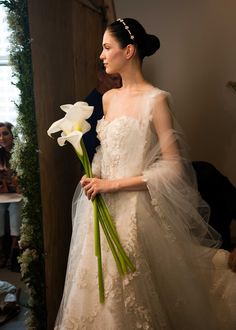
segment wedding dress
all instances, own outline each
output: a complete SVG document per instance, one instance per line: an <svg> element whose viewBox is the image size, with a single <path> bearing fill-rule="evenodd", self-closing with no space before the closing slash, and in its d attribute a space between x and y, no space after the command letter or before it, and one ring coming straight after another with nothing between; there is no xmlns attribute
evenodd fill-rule
<svg viewBox="0 0 236 330"><path fill-rule="evenodd" d="M123 277L119 275L111 252L101 229L102 258L105 292L105 303L100 305L98 292L97 263L94 253L93 212L92 204L78 186L73 203L73 230L63 297L55 326L56 330L68 329L127 330L135 329L176 330L226 330L235 329L232 318L236 294L235 283L235 274L227 268L227 252L217 249L220 241L217 233L207 225L208 208L200 198L196 191L194 175L187 159L181 132L176 124L173 113L174 129L168 130L162 138L161 148L153 123L153 116L158 115L158 110L154 106L154 101L160 94L165 95L171 103L170 94L154 88L141 96L134 116L120 116L109 122L104 117L98 122L97 131L101 143L93 162L93 171L96 176L108 179L115 179L143 175L149 190L141 191L122 191L103 195L115 223L123 247L136 267L136 271ZM163 158L162 153L165 147L174 142L178 143L180 156Z"/></svg>

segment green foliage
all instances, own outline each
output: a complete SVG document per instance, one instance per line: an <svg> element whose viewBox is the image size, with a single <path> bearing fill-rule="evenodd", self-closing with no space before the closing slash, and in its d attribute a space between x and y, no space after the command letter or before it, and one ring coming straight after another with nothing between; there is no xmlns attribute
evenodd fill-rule
<svg viewBox="0 0 236 330"><path fill-rule="evenodd" d="M16 129L16 135L12 157L12 165L16 170L18 174L21 191L24 197L22 220L21 237L20 244L23 250L20 259L22 276L28 289L29 295L29 310L26 321L28 329L37 329L41 330L46 329L46 313L45 290L44 256L42 223L40 189L40 182L38 154L37 134L33 90L33 81L31 57L31 42L29 29L27 0L0 0L0 4L4 5L7 9L8 13L8 20L11 31L11 35L10 40L11 44L10 55L10 60L13 67L14 75L17 79L16 85L20 91L20 99L19 104L16 104L18 115Z"/></svg>

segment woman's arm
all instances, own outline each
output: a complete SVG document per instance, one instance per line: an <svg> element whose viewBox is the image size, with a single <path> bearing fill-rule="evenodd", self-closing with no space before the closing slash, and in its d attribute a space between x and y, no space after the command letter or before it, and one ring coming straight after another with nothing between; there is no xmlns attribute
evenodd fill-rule
<svg viewBox="0 0 236 330"><path fill-rule="evenodd" d="M88 178L84 175L80 181L83 188L88 199L94 199L97 193L108 193L120 191L128 191L143 190L147 189L146 184L143 179L143 176L139 176L119 179L111 180L102 179L96 178Z"/></svg>
<svg viewBox="0 0 236 330"><path fill-rule="evenodd" d="M156 98L155 108L153 111L153 121L160 147L161 152L162 160L171 161L175 160L178 162L180 159L180 153L178 144L176 140L176 137L173 131L173 118L169 106L168 99L166 94L159 94Z"/></svg>
<svg viewBox="0 0 236 330"><path fill-rule="evenodd" d="M158 95L156 100L155 107L153 114L153 121L159 141L161 149L162 155L162 159L168 160L171 159L178 159L179 153L178 147L174 137L169 136L167 144L166 141L166 132L170 131L173 127L172 120L166 96L164 95ZM141 174L140 176L118 179L110 180L95 178L88 178L84 176L81 180L81 184L84 189L86 196L90 199L94 199L97 193L110 193L120 191L131 191L146 190L147 188L145 180L144 182L144 178Z"/></svg>

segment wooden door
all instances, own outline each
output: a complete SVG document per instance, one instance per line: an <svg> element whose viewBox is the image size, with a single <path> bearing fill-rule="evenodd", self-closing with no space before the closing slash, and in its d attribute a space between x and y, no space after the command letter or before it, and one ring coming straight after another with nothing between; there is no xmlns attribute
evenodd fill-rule
<svg viewBox="0 0 236 330"><path fill-rule="evenodd" d="M79 162L70 146L60 148L55 141L48 137L46 132L50 124L64 115L59 108L60 104L73 103L79 100L83 100L96 85L96 65L101 48L101 41L105 23L103 1L55 0L44 0L38 1L28 0L30 29L32 41L32 56L34 80L34 87L38 137L43 219L44 241L46 257L45 261L47 306L48 318L48 329L52 329L62 296L71 231L71 202L74 191L81 174Z"/></svg>

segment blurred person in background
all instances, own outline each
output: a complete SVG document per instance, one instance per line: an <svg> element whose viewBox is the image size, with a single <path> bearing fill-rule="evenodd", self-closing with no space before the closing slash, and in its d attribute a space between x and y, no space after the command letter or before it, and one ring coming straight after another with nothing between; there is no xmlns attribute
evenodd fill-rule
<svg viewBox="0 0 236 330"><path fill-rule="evenodd" d="M83 137L83 139L89 158L90 162L92 162L93 157L96 151L96 149L100 143L97 137L96 131L97 121L103 118L103 114L102 97L104 93L111 89L116 88L120 88L122 84L120 74L107 74L104 67L103 63L99 61L97 68L97 76L98 80L96 88L94 88L86 98L85 100L89 105L94 106L94 110L90 118L87 119L87 121L91 126L91 130L86 133Z"/></svg>
<svg viewBox="0 0 236 330"><path fill-rule="evenodd" d="M6 263L11 270L15 268L17 261L16 257L19 253L19 249L18 242L20 234L21 216L21 198L19 194L19 189L17 181L17 177L15 171L11 168L10 161L14 138L12 133L13 125L8 122L0 122L0 267L4 267ZM10 253L6 253L4 249L4 238L6 233L5 228L7 218L9 218L9 227L11 239L10 248Z"/></svg>

